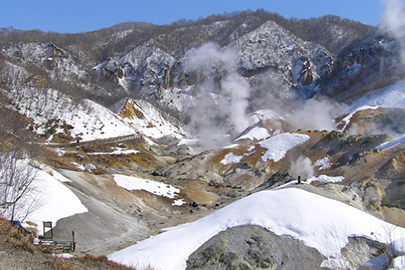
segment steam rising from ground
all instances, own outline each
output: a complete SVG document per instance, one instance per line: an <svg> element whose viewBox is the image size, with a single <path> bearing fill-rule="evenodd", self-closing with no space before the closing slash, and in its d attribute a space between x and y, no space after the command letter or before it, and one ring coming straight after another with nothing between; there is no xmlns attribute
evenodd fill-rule
<svg viewBox="0 0 405 270"><path fill-rule="evenodd" d="M289 174L293 176L296 179L300 176L305 180L313 176L314 174L314 170L312 162L308 157L300 156L297 160L292 162L289 170Z"/></svg>
<svg viewBox="0 0 405 270"><path fill-rule="evenodd" d="M197 76L201 74L205 77L195 89L199 91L196 96L196 105L193 111L190 115L191 119L190 123L193 130L197 132L204 148L209 149L217 146L212 137L216 134L223 134L232 131L240 132L249 126L250 120L246 114L246 110L249 105L247 99L250 93L250 85L242 76L237 73L237 63L238 59L236 53L230 49L222 49L217 45L213 43L206 43L199 48L188 52L186 56L185 72L197 72ZM216 94L218 90L218 82L225 98L220 99ZM213 99L216 95L218 100Z"/></svg>
<svg viewBox="0 0 405 270"><path fill-rule="evenodd" d="M314 98L305 101L301 103L297 103L294 110L289 118L289 122L293 127L298 129L313 130L326 130L330 131L336 129L336 124L334 118L335 118L341 115L347 110L347 106L325 98Z"/></svg>
<svg viewBox="0 0 405 270"><path fill-rule="evenodd" d="M401 55L401 60L404 65L405 63L405 19L404 21L405 15L405 6L403 0L382 0L386 7L384 14L380 23L380 28L392 36L396 39L400 47Z"/></svg>

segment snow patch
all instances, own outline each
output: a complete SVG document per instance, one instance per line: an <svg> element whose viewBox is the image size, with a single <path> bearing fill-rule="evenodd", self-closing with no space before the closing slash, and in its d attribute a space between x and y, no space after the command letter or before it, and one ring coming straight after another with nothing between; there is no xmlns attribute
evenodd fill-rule
<svg viewBox="0 0 405 270"><path fill-rule="evenodd" d="M179 200L174 200L174 201L172 205L175 206L181 206L185 204L186 202L185 203L184 199L177 199Z"/></svg>
<svg viewBox="0 0 405 270"><path fill-rule="evenodd" d="M226 165L234 163L239 163L240 161L244 156L237 156L233 153L228 153L220 163L224 165Z"/></svg>
<svg viewBox="0 0 405 270"><path fill-rule="evenodd" d="M249 131L245 134L241 136L234 140L250 139L248 140L262 140L268 138L270 135L267 130L267 129L260 127L255 127Z"/></svg>
<svg viewBox="0 0 405 270"><path fill-rule="evenodd" d="M196 145L199 141L198 139L192 138L184 138L182 139L181 139L177 145L179 146L184 145Z"/></svg>
<svg viewBox="0 0 405 270"><path fill-rule="evenodd" d="M345 178L342 176L333 176L321 175L319 176L314 176L306 180L305 183L309 184L316 181L318 182L327 183L338 183L344 181Z"/></svg>
<svg viewBox="0 0 405 270"><path fill-rule="evenodd" d="M310 139L310 136L301 134L291 133L283 133L263 141L259 143L261 147L268 149L266 153L262 156L262 160L265 161L272 160L276 162L280 161L281 159L285 157L286 153L291 149L305 142Z"/></svg>
<svg viewBox="0 0 405 270"><path fill-rule="evenodd" d="M143 190L156 195L174 199L176 195L181 191L179 189L167 184L151 180L134 177L127 176L123 175L118 175L114 175L114 180L118 186L122 187L128 190Z"/></svg>
<svg viewBox="0 0 405 270"><path fill-rule="evenodd" d="M102 152L86 153L89 155L123 155L138 154L139 152L139 151L131 149L125 150L120 149L122 148L114 148L116 149L112 152Z"/></svg>
<svg viewBox="0 0 405 270"><path fill-rule="evenodd" d="M313 165L315 167L319 167L319 170L323 170L328 169L332 167L332 163L330 163L330 156L327 156L323 158L316 161L315 162Z"/></svg>

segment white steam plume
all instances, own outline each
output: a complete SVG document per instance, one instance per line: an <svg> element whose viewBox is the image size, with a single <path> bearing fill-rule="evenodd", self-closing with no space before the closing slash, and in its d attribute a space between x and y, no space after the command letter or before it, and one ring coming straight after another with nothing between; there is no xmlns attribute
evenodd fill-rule
<svg viewBox="0 0 405 270"><path fill-rule="evenodd" d="M381 0L385 6L385 10L382 19L380 23L380 28L391 35L396 39L399 44L401 52L401 60L404 65L405 63L405 19L404 21L405 15L405 6L404 1L400 0Z"/></svg>
<svg viewBox="0 0 405 270"><path fill-rule="evenodd" d="M206 43L199 48L188 52L186 56L187 59L184 66L186 72L198 71L203 72L205 77L202 83L198 86L200 91L196 97L196 107L191 115L191 122L194 128L199 133L200 139L204 140L204 136L225 133L231 129L240 132L249 126L250 120L245 112L248 106L248 99L250 92L250 85L237 71L237 63L238 59L236 53L230 49L221 49L217 44L211 43ZM216 87L214 80L214 75L220 73L221 78L220 83L222 91L227 100L226 102L218 96L214 99ZM223 102L223 104L213 104L216 102ZM210 138L205 139L210 140Z"/></svg>
<svg viewBox="0 0 405 270"><path fill-rule="evenodd" d="M336 123L334 119L338 116L347 111L347 106L325 98L319 99L313 98L300 103L296 104L294 112L290 115L289 120L290 124L296 129L315 130L326 130L330 131L336 129Z"/></svg>
<svg viewBox="0 0 405 270"><path fill-rule="evenodd" d="M237 55L233 50L229 49L221 50L220 46L211 42L209 42L204 44L200 47L194 50L191 50L186 54L187 60L184 67L186 71L193 71L197 69L209 69L215 67L218 69L223 69L228 71L232 71L236 72Z"/></svg>
<svg viewBox="0 0 405 270"><path fill-rule="evenodd" d="M292 162L288 173L296 179L300 176L301 176L302 180L306 180L314 175L314 170L312 162L308 157L300 156L297 160Z"/></svg>
<svg viewBox="0 0 405 270"><path fill-rule="evenodd" d="M230 102L230 112L231 122L233 123L234 127L237 132L241 132L249 126L250 122L249 118L246 114L246 110L249 105L247 98L248 98L250 91L250 86L248 82L241 76L236 71L229 74L222 83L222 87L226 94L230 95L231 99Z"/></svg>

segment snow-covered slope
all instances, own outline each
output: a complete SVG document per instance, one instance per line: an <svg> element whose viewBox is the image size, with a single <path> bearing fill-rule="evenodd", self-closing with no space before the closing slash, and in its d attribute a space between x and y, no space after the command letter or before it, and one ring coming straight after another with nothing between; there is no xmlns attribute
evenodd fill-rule
<svg viewBox="0 0 405 270"><path fill-rule="evenodd" d="M120 117L136 131L148 137L154 138L158 138L166 136L170 136L179 138L183 136L180 122L176 120L172 117L160 111L150 103L143 100L125 99L115 104L114 109ZM176 126L174 122L178 123Z"/></svg>
<svg viewBox="0 0 405 270"><path fill-rule="evenodd" d="M405 108L405 80L401 80L381 89L376 90L365 94L355 101L351 106L352 110L357 109L365 105L373 106L396 108Z"/></svg>
<svg viewBox="0 0 405 270"><path fill-rule="evenodd" d="M382 109L387 108L393 111L397 110L398 111L405 109L405 80L400 80L386 87L369 92L357 99L350 105L349 112L346 117L341 120L337 125L341 125L340 131L345 131L347 126L351 122L351 118L357 113L361 111ZM380 128L379 133L391 133L391 135L399 137L392 142L382 145L379 149L385 150L401 143L403 143L404 134L393 132L389 125L402 125L401 115L399 113L392 118L385 120L388 126L387 128ZM375 132L378 133L378 130Z"/></svg>
<svg viewBox="0 0 405 270"><path fill-rule="evenodd" d="M70 53L50 42L38 43L31 42L29 43L21 43L16 46L11 46L3 49L1 52L10 57L14 57L25 62L29 62L34 64L42 69L47 71L54 78L68 82L71 78L82 79L85 77L86 73L78 63L74 56Z"/></svg>
<svg viewBox="0 0 405 270"><path fill-rule="evenodd" d="M384 143L379 146L378 149L383 150L387 150L393 148L397 146L405 143L405 134L404 134L400 136L399 136L391 141L387 142ZM400 149L405 149L405 146L404 146Z"/></svg>
<svg viewBox="0 0 405 270"><path fill-rule="evenodd" d="M25 221L30 221L36 223L39 234L43 234L43 221L51 221L55 227L57 222L57 221L63 218L86 212L87 212L87 208L83 205L76 195L63 183L66 182L71 182L55 171L49 168L39 169L33 169L37 179L33 182L32 192L28 194L38 202L37 208L26 217Z"/></svg>
<svg viewBox="0 0 405 270"><path fill-rule="evenodd" d="M228 206L204 218L189 224L167 229L161 233L135 245L114 253L108 257L113 260L128 265L136 265L141 268L149 265L157 269L167 270L173 269L177 270L186 268L186 263L188 256L209 239L220 232L232 227L243 225L259 225L279 235L289 235L304 242L307 246L316 248L322 254L328 258L341 258L340 250L348 243L348 236L362 236L385 243L392 241L405 235L405 229L393 226L359 210L342 203L309 192L294 188L265 191L254 194ZM330 265L335 262L325 261L324 266Z"/></svg>
<svg viewBox="0 0 405 270"><path fill-rule="evenodd" d="M47 134L47 140L52 141L53 137L59 133L67 137L72 141L78 139L86 141L91 140L102 139L139 134L154 138L158 138L169 135L176 137L181 137L182 132L181 128L172 123L169 116L163 117L163 113L159 111L149 103L141 100L126 100L116 113L101 105L88 99L77 101L70 96L55 89L38 89L31 87L22 87L17 90L5 93L12 102L16 110L23 115L25 115L33 122L32 129L38 134L43 135Z"/></svg>
<svg viewBox="0 0 405 270"><path fill-rule="evenodd" d="M239 57L241 66L248 70L253 70L262 68L275 67L279 68L283 75L287 78L291 76L292 83L297 84L307 69L312 70L310 83L317 78L324 75L328 70L333 61L333 56L323 47L311 42L304 41L276 23L272 21L268 21L255 30L238 39L229 45L237 52Z"/></svg>
<svg viewBox="0 0 405 270"><path fill-rule="evenodd" d="M134 134L135 130L129 125L122 120L122 118L106 108L90 100L84 100L79 103L70 96L53 89L39 89L24 87L17 91L9 92L8 96L13 102L16 109L22 114L27 116L33 123L32 129L37 133L43 135L47 133L51 135L47 138L50 142L55 134L61 133L66 135L68 130L72 139L79 138L82 140L89 140L109 138Z"/></svg>

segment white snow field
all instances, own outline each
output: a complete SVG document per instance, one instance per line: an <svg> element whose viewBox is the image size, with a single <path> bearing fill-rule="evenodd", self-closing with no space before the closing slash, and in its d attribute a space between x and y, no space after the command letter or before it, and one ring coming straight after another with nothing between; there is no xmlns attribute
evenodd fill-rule
<svg viewBox="0 0 405 270"><path fill-rule="evenodd" d="M39 208L30 214L29 214L25 221L31 221L37 224L37 227L40 234L43 234L43 221L52 221L54 227L58 220L77 214L87 212L87 208L83 205L76 195L66 186L61 182L68 182L70 181L58 173L53 171L52 175L42 170L34 169L36 172L36 176L37 180L33 182L34 190L32 196L36 198L39 202Z"/></svg>
<svg viewBox="0 0 405 270"><path fill-rule="evenodd" d="M315 248L322 254L331 260L324 261L324 266L337 264L336 259L340 260L338 264L344 264L344 260L340 255L340 251L348 242L348 236L364 236L381 242L388 243L405 235L405 229L394 226L355 208L334 200L327 198L296 188L287 188L270 191L263 191L244 198L206 217L191 223L168 229L139 243L109 255L109 259L130 266L135 266L141 269L148 266L162 270L174 270L185 269L187 258L196 250L208 240L220 232L235 226L246 225L257 225L267 229L278 235L289 235L304 242L307 246Z"/></svg>
<svg viewBox="0 0 405 270"><path fill-rule="evenodd" d="M392 107L405 108L405 80L400 80L384 88L373 91L366 94L357 100L351 105L351 109L354 110L366 105L372 106L385 107L394 108Z"/></svg>
<svg viewBox="0 0 405 270"><path fill-rule="evenodd" d="M273 160L277 162L284 158L287 152L291 149L305 142L310 139L310 136L301 134L291 133L284 133L277 135L270 138L262 141L259 143L261 147L268 149L266 153L262 157L263 161Z"/></svg>
<svg viewBox="0 0 405 270"><path fill-rule="evenodd" d="M156 195L174 199L176 195L180 192L180 189L174 187L170 185L163 183L147 179L115 174L114 176L114 180L117 184L119 186L128 190L143 190Z"/></svg>

